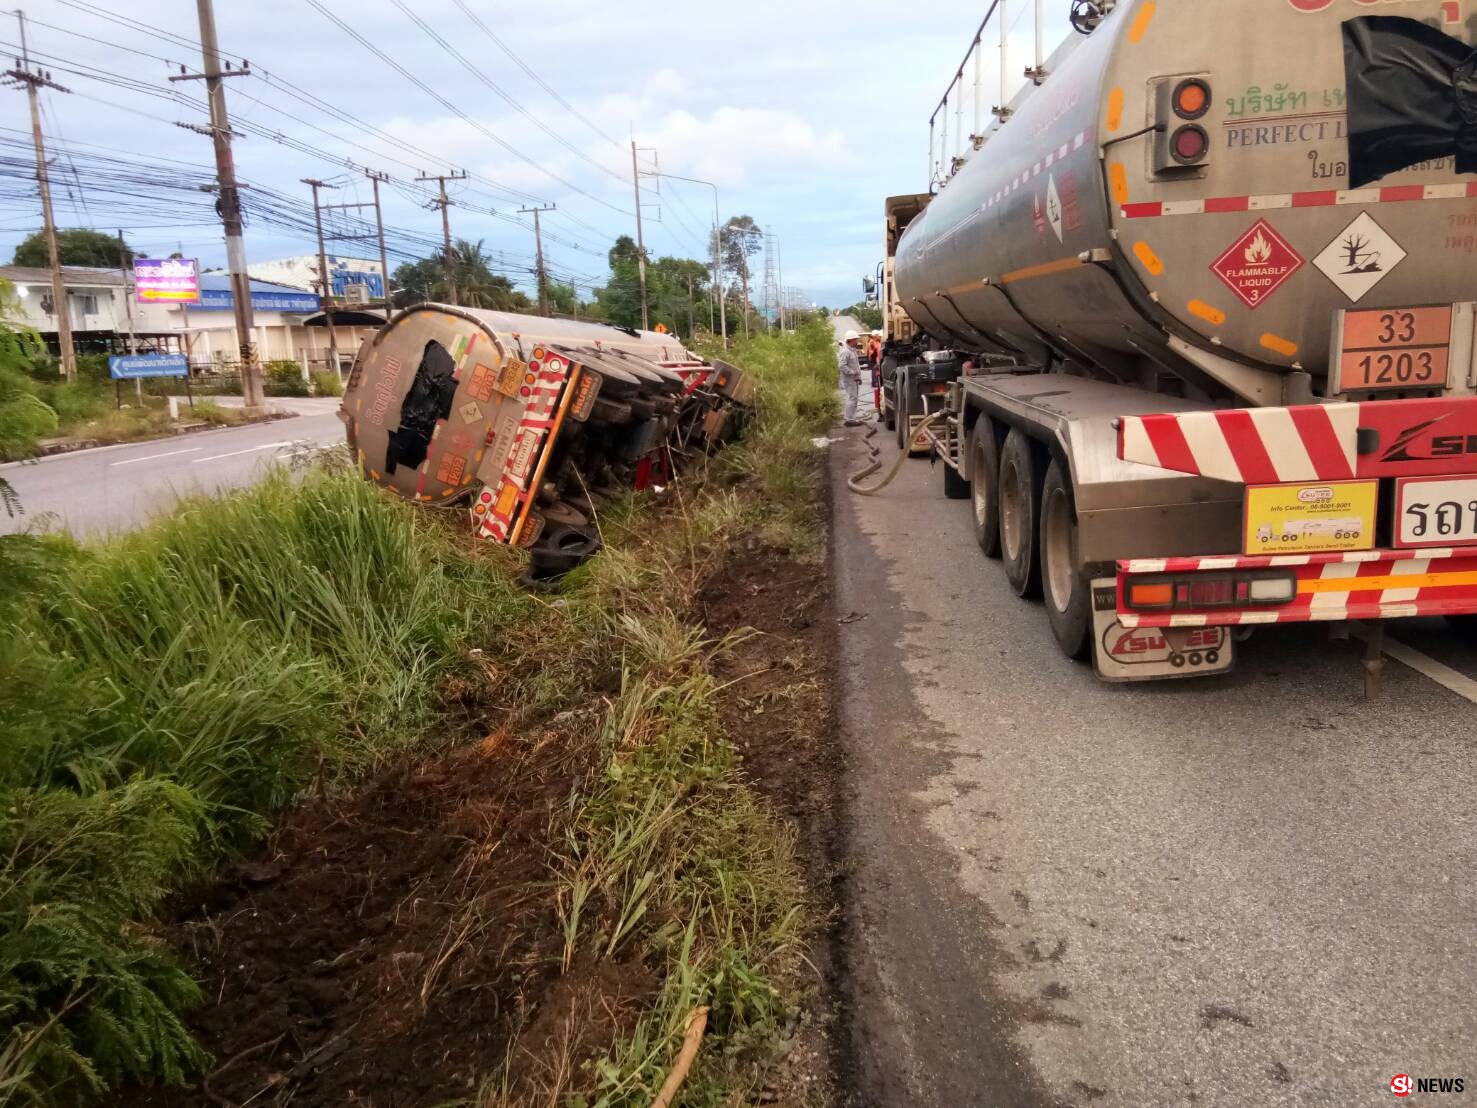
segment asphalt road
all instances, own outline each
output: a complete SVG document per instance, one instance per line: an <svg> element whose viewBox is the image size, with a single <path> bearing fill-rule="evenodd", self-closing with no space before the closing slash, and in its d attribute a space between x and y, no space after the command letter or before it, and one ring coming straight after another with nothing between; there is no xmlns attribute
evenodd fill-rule
<svg viewBox="0 0 1477 1108"><path fill-rule="evenodd" d="M1108 686L1058 653L1039 603L1020 602L971 540L967 503L944 500L941 473L918 459L878 498L848 495L843 475L862 466L858 431L832 446L842 739L849 753L850 888L846 932L854 1103L869 1106L1115 1106L1385 1105L1393 1074L1465 1078L1466 1095L1413 1096L1404 1104L1477 1104L1477 707L1405 665L1390 663L1383 699L1364 701L1358 644L1334 643L1316 626L1263 632L1244 646L1230 676L1152 685ZM1473 677L1477 651L1433 624L1403 629L1401 638Z"/></svg>
<svg viewBox="0 0 1477 1108"><path fill-rule="evenodd" d="M171 438L63 454L31 462L0 465L0 475L13 486L26 513L13 519L0 514L0 531L17 531L31 526L68 530L79 537L118 532L137 526L151 516L168 510L182 495L242 486L259 478L270 465L288 456L299 443L324 444L343 442L344 428L337 416L338 400L325 398L274 402L300 412L296 417L235 428L196 432Z"/></svg>

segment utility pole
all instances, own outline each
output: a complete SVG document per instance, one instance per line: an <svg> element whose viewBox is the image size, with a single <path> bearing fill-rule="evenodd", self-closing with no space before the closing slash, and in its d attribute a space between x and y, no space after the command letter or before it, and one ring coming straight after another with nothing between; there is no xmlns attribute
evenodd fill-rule
<svg viewBox="0 0 1477 1108"><path fill-rule="evenodd" d="M330 276L328 271L319 197L319 188L337 188L318 179L302 179L302 183L310 185L312 189L315 224L318 252L319 282L321 302L328 323L330 361L332 370L336 374L340 373L340 368L336 338L335 320L331 303L332 290Z"/></svg>
<svg viewBox="0 0 1477 1108"><path fill-rule="evenodd" d="M649 329L649 317L641 204L640 173L638 165L636 144L633 138L631 145L633 172L633 182L635 193L635 211L638 253L638 266L643 330Z"/></svg>
<svg viewBox="0 0 1477 1108"><path fill-rule="evenodd" d="M372 170L365 170L366 174L372 183L380 260L382 275L382 290L386 319L388 320L392 308L390 284L390 273L388 268L380 194L380 184L388 179L388 174Z"/></svg>
<svg viewBox="0 0 1477 1108"><path fill-rule="evenodd" d="M540 212L554 210L556 206L552 203L541 206L518 208L519 214L533 214L536 243L536 275L539 311L542 316L550 316L548 290L548 280L542 248L541 235Z"/></svg>
<svg viewBox="0 0 1477 1108"><path fill-rule="evenodd" d="M131 355L136 353L136 337L133 306L133 291L130 285L131 260L128 256L123 232L120 228L117 235L120 252L120 272L124 280L123 289L128 326L127 352Z"/></svg>
<svg viewBox="0 0 1477 1108"><path fill-rule="evenodd" d="M222 78L251 75L248 62L235 69L229 61L223 72L217 39L212 0L197 0L203 63L203 73L170 76L171 81L205 79L210 115L210 131L214 146L219 191L218 208L223 224L232 289L242 380L244 405L249 408L260 408L265 401L254 339L254 317L244 244L239 187L236 179L229 121Z"/></svg>
<svg viewBox="0 0 1477 1108"><path fill-rule="evenodd" d="M49 73L30 69L24 12L17 10L22 50L20 67L4 72L6 76L25 86L27 90L37 164L37 178L42 207L44 234L47 242L53 305L58 325L58 342L61 372L69 380L76 379L76 361L71 329L70 308L61 269L38 100L38 89L43 86L63 93L71 91L51 80Z"/></svg>
<svg viewBox="0 0 1477 1108"><path fill-rule="evenodd" d="M446 181L464 180L468 175L464 170L451 174L419 176L415 179L419 182L437 181L439 188L439 199L431 203L430 207L439 207L442 214L444 249L444 263L448 288L448 298L453 305L458 303L454 272L454 259L449 220L449 208L451 203L446 190Z"/></svg>

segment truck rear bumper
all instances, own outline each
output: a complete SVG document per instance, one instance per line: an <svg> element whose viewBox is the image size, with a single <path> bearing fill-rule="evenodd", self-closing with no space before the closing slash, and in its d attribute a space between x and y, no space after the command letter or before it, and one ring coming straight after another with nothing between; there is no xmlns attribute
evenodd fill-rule
<svg viewBox="0 0 1477 1108"><path fill-rule="evenodd" d="M1293 622L1367 620L1477 613L1477 547L1398 550L1387 549L1327 554L1195 557L1123 560L1117 563L1118 620L1127 628L1261 625ZM1162 597L1168 585L1168 604L1151 607L1133 603L1135 593ZM1286 588L1285 599L1250 602L1251 582L1257 582L1255 592L1273 595ZM1216 604L1196 604L1196 597L1215 597Z"/></svg>

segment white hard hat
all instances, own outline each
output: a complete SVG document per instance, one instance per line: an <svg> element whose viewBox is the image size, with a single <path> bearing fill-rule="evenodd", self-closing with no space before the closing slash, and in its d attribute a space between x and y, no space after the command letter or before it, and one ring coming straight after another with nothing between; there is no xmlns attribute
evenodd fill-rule
<svg viewBox="0 0 1477 1108"><path fill-rule="evenodd" d="M878 337L884 337L884 332L880 329L876 329L871 332L871 336Z"/></svg>
<svg viewBox="0 0 1477 1108"><path fill-rule="evenodd" d="M846 332L843 338L843 342L849 342L860 338L859 332L853 329Z"/></svg>

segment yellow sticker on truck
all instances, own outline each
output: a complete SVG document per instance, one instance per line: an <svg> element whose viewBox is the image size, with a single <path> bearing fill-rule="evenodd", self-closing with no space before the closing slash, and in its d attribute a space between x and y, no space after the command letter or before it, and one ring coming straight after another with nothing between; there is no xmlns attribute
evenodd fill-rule
<svg viewBox="0 0 1477 1108"><path fill-rule="evenodd" d="M1248 555L1295 554L1366 550L1374 547L1378 496L1377 480L1247 486L1245 498L1243 552Z"/></svg>

